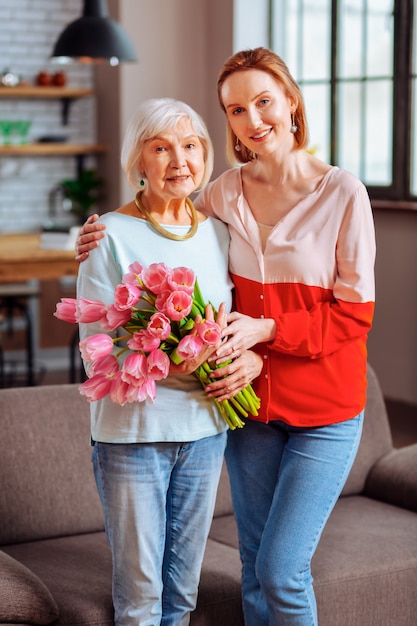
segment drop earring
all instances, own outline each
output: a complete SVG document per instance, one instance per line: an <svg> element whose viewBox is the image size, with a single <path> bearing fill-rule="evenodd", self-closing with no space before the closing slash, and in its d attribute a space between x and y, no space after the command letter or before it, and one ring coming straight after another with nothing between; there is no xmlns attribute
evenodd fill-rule
<svg viewBox="0 0 417 626"><path fill-rule="evenodd" d="M296 124L295 125L294 113L291 113L291 124L290 131L291 133L295 133L296 132L298 128Z"/></svg>
<svg viewBox="0 0 417 626"><path fill-rule="evenodd" d="M241 149L238 138L236 138L236 142L234 148L236 152L240 152L241 150Z"/></svg>
<svg viewBox="0 0 417 626"><path fill-rule="evenodd" d="M145 181L142 179L141 179L139 184L140 184L141 187L144 187L145 185Z"/></svg>

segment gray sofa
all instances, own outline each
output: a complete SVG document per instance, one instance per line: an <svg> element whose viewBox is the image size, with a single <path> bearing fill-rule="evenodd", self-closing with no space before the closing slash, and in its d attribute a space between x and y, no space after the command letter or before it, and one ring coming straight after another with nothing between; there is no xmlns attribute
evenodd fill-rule
<svg viewBox="0 0 417 626"><path fill-rule="evenodd" d="M90 461L88 405L78 393L77 384L0 390L0 624L55 624L60 626L113 625L111 593L111 560L103 528L102 514L92 474ZM368 399L364 433L359 453L347 484L326 528L313 561L313 572L318 605L320 626L412 626L417 624L417 445L393 450L385 406L374 372L370 368ZM243 625L240 592L240 570L235 523L232 512L227 474L224 467L214 518L202 571L198 606L191 619L191 626L226 626Z"/></svg>

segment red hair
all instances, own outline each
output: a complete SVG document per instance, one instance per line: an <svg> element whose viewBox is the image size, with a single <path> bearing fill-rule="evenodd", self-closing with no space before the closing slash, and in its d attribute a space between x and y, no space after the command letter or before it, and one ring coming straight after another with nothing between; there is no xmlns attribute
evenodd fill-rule
<svg viewBox="0 0 417 626"><path fill-rule="evenodd" d="M260 47L255 49L244 50L236 53L226 60L220 72L217 83L218 96L221 107L225 111L221 93L222 87L227 78L235 72L256 69L267 73L273 77L284 90L286 94L296 105L294 113L294 123L297 127L294 136L299 149L305 148L308 143L308 130L304 102L300 88L292 76L285 62L275 53L267 48ZM226 151L229 162L233 164L236 160L242 163L246 163L253 159L253 153L241 144L239 153L234 150L237 139L228 122L227 128Z"/></svg>

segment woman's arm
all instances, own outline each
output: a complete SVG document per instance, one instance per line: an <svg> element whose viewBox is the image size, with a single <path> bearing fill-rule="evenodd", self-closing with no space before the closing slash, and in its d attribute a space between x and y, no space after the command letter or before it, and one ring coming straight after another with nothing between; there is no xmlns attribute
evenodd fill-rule
<svg viewBox="0 0 417 626"><path fill-rule="evenodd" d="M94 214L87 219L82 226L78 235L76 243L76 255L75 260L82 263L89 255L89 251L99 246L99 240L105 236L104 230L107 228L103 223L97 223L99 216L98 214Z"/></svg>

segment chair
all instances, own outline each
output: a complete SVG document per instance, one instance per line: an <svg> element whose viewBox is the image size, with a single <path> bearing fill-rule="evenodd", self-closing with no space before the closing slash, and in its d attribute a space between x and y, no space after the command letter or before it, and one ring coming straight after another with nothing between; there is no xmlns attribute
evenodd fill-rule
<svg viewBox="0 0 417 626"><path fill-rule="evenodd" d="M3 328L8 336L13 336L17 326L17 320L23 320L25 335L25 379L26 385L31 386L36 384L35 378L34 355L34 340L33 321L29 305L30 299L39 296L39 291L38 287L32 286L28 283L13 283L9 284L0 284L0 333ZM0 340L0 387L7 387L13 385L15 374L18 368L18 361L5 359L4 353Z"/></svg>

